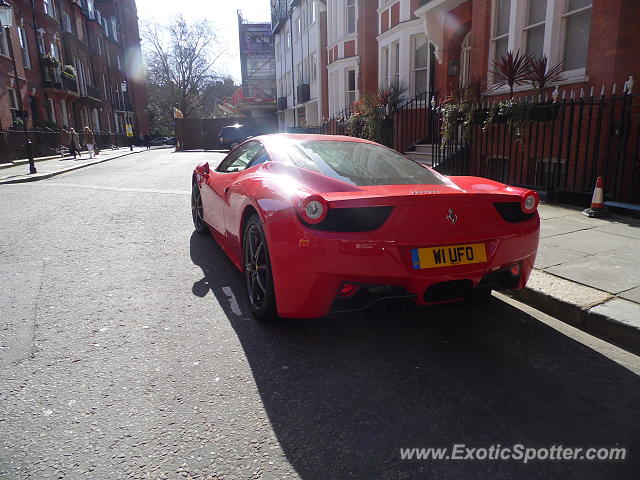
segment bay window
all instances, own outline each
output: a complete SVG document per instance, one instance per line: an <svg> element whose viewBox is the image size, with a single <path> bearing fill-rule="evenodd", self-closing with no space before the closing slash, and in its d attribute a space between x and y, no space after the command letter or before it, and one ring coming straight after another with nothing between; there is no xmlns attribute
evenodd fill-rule
<svg viewBox="0 0 640 480"><path fill-rule="evenodd" d="M493 0L490 65L509 51L525 53L538 58L546 56L550 67L563 61L564 78L568 80L579 78L585 74L591 22L592 0Z"/></svg>

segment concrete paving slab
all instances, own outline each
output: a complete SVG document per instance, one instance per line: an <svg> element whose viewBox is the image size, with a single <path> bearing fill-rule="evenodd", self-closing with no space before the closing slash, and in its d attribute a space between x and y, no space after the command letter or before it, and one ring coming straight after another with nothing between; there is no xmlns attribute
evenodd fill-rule
<svg viewBox="0 0 640 480"><path fill-rule="evenodd" d="M580 231L553 236L545 239L545 243L565 247L570 245L573 250L593 255L619 249L638 246L638 240L608 233L591 230L586 231Z"/></svg>
<svg viewBox="0 0 640 480"><path fill-rule="evenodd" d="M637 239L640 239L640 221L637 225L635 222L630 222L629 224L625 223L607 223L606 225L595 228L595 231L604 232Z"/></svg>
<svg viewBox="0 0 640 480"><path fill-rule="evenodd" d="M573 221L564 217L556 217L541 221L541 227L540 238L544 238L574 232L588 228L584 224Z"/></svg>
<svg viewBox="0 0 640 480"><path fill-rule="evenodd" d="M541 241L538 251L534 267L538 269L543 269L560 264L569 262L583 258L587 256L587 254L554 245L550 245Z"/></svg>
<svg viewBox="0 0 640 480"><path fill-rule="evenodd" d="M638 263L622 257L615 252L605 254L590 256L571 262L548 268L546 271L569 280L614 294L640 286L640 269Z"/></svg>
<svg viewBox="0 0 640 480"><path fill-rule="evenodd" d="M619 293L618 296L620 297L640 304L640 287L638 287Z"/></svg>
<svg viewBox="0 0 640 480"><path fill-rule="evenodd" d="M571 207L564 207L542 203L539 206L538 211L541 219L547 219L565 216L569 213L573 212L575 209Z"/></svg>

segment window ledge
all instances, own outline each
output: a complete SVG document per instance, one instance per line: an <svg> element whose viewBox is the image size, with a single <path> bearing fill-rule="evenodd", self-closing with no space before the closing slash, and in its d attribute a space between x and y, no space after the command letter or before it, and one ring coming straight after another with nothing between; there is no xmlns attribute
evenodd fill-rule
<svg viewBox="0 0 640 480"><path fill-rule="evenodd" d="M589 82L589 77L583 74L581 75L568 77L559 81L551 83L545 88L550 89L566 85L585 83ZM488 97L498 96L508 94L509 90L508 86L503 86L498 89L485 91L481 95ZM514 87L514 93L520 93L529 91L534 92L535 88L529 84Z"/></svg>

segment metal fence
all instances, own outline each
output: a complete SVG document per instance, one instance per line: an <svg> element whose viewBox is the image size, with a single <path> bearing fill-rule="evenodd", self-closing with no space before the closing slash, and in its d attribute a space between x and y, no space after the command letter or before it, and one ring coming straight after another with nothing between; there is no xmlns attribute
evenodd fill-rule
<svg viewBox="0 0 640 480"><path fill-rule="evenodd" d="M461 133L445 145L440 145L434 164L445 170L486 177L502 182L545 191L551 196L566 200L591 195L598 176L603 177L606 197L614 201L640 203L640 96L625 92L616 95L615 86L608 96L602 88L600 95L594 95L593 88L585 94L584 90L563 92L561 99L553 102L531 103L528 118L520 126L520 132L516 132L508 117L485 123L491 106L484 105L474 111L470 135L464 141Z"/></svg>
<svg viewBox="0 0 640 480"><path fill-rule="evenodd" d="M379 138L371 139L403 153L420 143L431 145L432 164L435 169L448 175L474 175L547 192L550 198L567 201L583 201L593 190L597 177L604 177L605 199L622 202L640 203L640 95L632 94L627 90L617 94L615 86L607 90L603 86L598 95L593 89L556 91L552 99L530 96L517 99L520 105L526 105L527 116L519 119L518 127L508 113L502 116L494 114L500 105L496 102L486 102L469 106L469 125L460 124L443 139L442 130L443 119L436 92L424 92L415 97L387 116L381 128ZM319 126L300 130L309 133L346 135L346 124L353 111L349 107Z"/></svg>
<svg viewBox="0 0 640 480"><path fill-rule="evenodd" d="M32 151L34 158L41 157L67 154L71 139L69 131L52 131L36 130L27 132L27 137L31 140L32 146ZM6 163L21 159L27 158L26 149L26 138L24 132L20 130L6 130L0 132L0 163ZM101 149L106 149L114 146L119 147L129 146L130 140L125 134L102 133L96 133L95 136L96 145ZM79 133L79 140L82 147L86 145L83 133ZM134 144L138 140L134 138Z"/></svg>

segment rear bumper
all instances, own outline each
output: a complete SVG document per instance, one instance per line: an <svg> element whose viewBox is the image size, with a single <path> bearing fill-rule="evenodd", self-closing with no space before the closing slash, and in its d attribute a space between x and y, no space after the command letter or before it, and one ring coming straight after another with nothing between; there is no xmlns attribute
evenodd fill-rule
<svg viewBox="0 0 640 480"><path fill-rule="evenodd" d="M474 264L423 269L412 269L411 248L444 245L434 240L414 245L402 245L395 241L382 239L370 240L377 235L326 233L305 228L295 216L280 219L270 223L267 229L278 311L282 317L305 318L322 317L335 310L351 310L356 308L340 308L337 296L344 283L390 287L391 290L378 289L378 296L412 298L419 305L455 300L437 292L433 293L437 285L447 283L454 298L458 287L462 293L477 288L524 288L533 268L539 240L539 217L534 218L498 235L493 234L487 238L477 234L469 238L468 243L482 242L486 245L487 262ZM505 284L505 273L514 263L520 263L520 274L513 283Z"/></svg>

